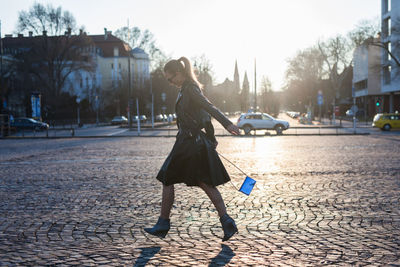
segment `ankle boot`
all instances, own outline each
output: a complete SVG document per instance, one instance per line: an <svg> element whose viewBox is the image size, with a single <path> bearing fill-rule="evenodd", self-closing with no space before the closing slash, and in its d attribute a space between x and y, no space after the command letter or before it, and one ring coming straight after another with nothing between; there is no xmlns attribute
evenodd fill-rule
<svg viewBox="0 0 400 267"><path fill-rule="evenodd" d="M164 219L160 217L159 218L156 224L151 228L144 228L145 231L150 234L156 236L163 238L165 237L168 232L170 228L170 220L168 219Z"/></svg>
<svg viewBox="0 0 400 267"><path fill-rule="evenodd" d="M224 237L223 237L222 241L226 241L231 238L234 234L238 232L235 222L228 214L226 214L221 217L220 218L220 222L221 222L224 233Z"/></svg>

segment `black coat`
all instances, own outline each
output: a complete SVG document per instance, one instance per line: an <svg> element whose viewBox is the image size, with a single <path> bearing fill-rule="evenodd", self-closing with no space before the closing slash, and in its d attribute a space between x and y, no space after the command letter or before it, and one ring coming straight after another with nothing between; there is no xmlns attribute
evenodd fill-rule
<svg viewBox="0 0 400 267"><path fill-rule="evenodd" d="M214 133L210 119L210 115L218 120L225 128L232 123L205 97L199 87L193 83L189 82L185 82L179 92L175 108L177 116L178 133L176 141L169 155L165 161L156 178L165 185L169 185L182 182L189 186L197 186L201 182L212 186L216 186L228 182L230 178L221 161L215 149L215 138ZM203 129L207 130L204 133Z"/></svg>

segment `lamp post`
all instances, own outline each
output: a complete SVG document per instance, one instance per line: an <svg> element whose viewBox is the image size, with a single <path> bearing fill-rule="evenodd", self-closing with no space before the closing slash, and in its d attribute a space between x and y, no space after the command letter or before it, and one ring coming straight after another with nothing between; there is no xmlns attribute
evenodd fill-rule
<svg viewBox="0 0 400 267"><path fill-rule="evenodd" d="M98 95L95 96L96 113L96 126L98 126L99 122L99 104Z"/></svg>
<svg viewBox="0 0 400 267"><path fill-rule="evenodd" d="M78 106L77 107L77 119L78 127L80 127L80 104L79 106L81 99L79 98L80 97L76 98L76 102Z"/></svg>
<svg viewBox="0 0 400 267"><path fill-rule="evenodd" d="M254 107L254 111L257 111L257 81L256 66L256 57L254 60L254 84L255 88L254 90L255 94L254 92L255 96L254 103L255 104Z"/></svg>
<svg viewBox="0 0 400 267"><path fill-rule="evenodd" d="M128 54L128 115L128 127L130 131L132 128L132 124L131 113L133 105L133 102L131 98L131 67L130 58L132 54L132 49L130 45L128 44L129 53ZM130 35L129 22L129 18L128 20L127 26L128 32L128 43L130 40Z"/></svg>

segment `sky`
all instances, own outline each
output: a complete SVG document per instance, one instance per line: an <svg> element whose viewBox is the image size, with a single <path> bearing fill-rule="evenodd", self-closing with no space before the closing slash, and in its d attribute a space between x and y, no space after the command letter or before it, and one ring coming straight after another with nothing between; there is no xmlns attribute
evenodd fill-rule
<svg viewBox="0 0 400 267"><path fill-rule="evenodd" d="M300 50L315 45L317 41L349 32L362 20L380 19L381 0L179 0L35 0L0 0L0 17L2 28L2 37L6 34L15 33L19 11L23 10L28 11L35 1L44 4L50 3L56 7L61 6L63 10L69 10L76 19L78 26L84 25L88 34L104 34L104 27L114 32L127 24L148 30L154 34L157 46L174 59L183 56L190 58L204 56L211 62L215 84L222 82L227 78L233 80L235 60L237 61L241 85L246 70L250 83L250 87L254 91L254 66L256 60L257 72L257 88L263 76L268 77L272 82L273 90L280 90L284 83L284 77L287 66L287 60L295 55Z"/></svg>

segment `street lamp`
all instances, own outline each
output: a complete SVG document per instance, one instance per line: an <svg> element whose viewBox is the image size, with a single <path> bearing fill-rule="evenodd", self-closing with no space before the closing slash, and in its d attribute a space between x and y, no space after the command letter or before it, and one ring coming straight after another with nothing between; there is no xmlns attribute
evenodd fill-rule
<svg viewBox="0 0 400 267"><path fill-rule="evenodd" d="M80 105L79 105L81 100L78 96L76 99L77 106L78 104L77 111L77 119L78 127L80 127Z"/></svg>
<svg viewBox="0 0 400 267"><path fill-rule="evenodd" d="M99 102L98 95L95 96L96 113L96 126L98 126L99 122Z"/></svg>

